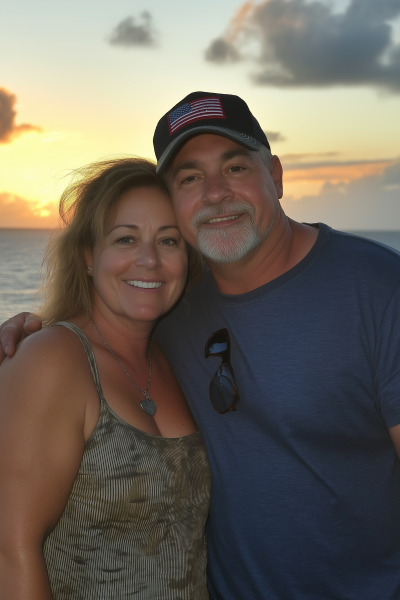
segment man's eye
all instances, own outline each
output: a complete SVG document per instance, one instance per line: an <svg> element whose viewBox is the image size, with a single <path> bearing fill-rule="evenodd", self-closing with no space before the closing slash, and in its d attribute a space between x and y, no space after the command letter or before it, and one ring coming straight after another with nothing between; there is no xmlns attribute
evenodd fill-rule
<svg viewBox="0 0 400 600"><path fill-rule="evenodd" d="M189 176L184 179L182 183L189 183L195 180L196 178L196 176L192 175L193 176Z"/></svg>
<svg viewBox="0 0 400 600"><path fill-rule="evenodd" d="M233 166L231 166L229 170L232 172L238 172L244 169L243 168L243 167L235 165Z"/></svg>

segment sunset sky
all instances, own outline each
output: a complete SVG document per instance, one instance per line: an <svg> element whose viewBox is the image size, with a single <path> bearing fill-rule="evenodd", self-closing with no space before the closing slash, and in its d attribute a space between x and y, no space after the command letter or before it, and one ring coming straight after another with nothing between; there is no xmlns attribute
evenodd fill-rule
<svg viewBox="0 0 400 600"><path fill-rule="evenodd" d="M202 0L201 4L179 0L116 0L107 3L88 0L61 2L18 0L2 5L0 45L0 227L54 227L57 222L57 200L71 170L97 159L126 155L138 155L153 159L152 137L157 120L183 97L194 90L238 94L246 101L270 139L273 153L280 155L284 169L284 208L294 219L311 222L322 221L341 229L400 229L400 0L272 0L242 3L231 0Z"/></svg>

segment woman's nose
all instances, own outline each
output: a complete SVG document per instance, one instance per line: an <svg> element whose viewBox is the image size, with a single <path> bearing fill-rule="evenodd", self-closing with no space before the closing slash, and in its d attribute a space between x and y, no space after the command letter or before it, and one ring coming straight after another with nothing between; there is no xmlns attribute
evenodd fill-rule
<svg viewBox="0 0 400 600"><path fill-rule="evenodd" d="M147 269L153 269L157 268L161 266L161 262L158 255L156 247L153 243L142 243L137 251L136 258L135 262L137 266L143 267Z"/></svg>

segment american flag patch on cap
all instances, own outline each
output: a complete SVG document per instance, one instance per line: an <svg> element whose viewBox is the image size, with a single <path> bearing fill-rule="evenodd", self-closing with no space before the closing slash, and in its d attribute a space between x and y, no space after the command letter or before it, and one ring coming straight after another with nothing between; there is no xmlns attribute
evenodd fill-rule
<svg viewBox="0 0 400 600"><path fill-rule="evenodd" d="M208 98L199 99L182 105L169 114L168 119L169 122L170 136L180 128L187 124L201 119L218 118L226 119L220 99L217 97L212 98L208 97Z"/></svg>

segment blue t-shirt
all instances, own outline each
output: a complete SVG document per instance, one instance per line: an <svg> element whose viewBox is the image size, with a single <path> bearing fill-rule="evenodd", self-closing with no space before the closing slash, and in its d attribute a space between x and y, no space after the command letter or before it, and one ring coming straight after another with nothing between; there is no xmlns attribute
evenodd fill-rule
<svg viewBox="0 0 400 600"><path fill-rule="evenodd" d="M400 423L400 255L383 245L322 226L313 249L298 265L278 278L244 295L225 295L219 292L209 272L180 305L158 325L155 338L162 345L176 374L206 444L212 475L210 519L208 524L209 588L212 599L219 600L390 600L400 598L400 465L387 428ZM236 411L218 415L210 403L208 386L221 361L216 357L205 358L205 343L211 334L226 326L231 337L231 360L241 398Z"/></svg>

